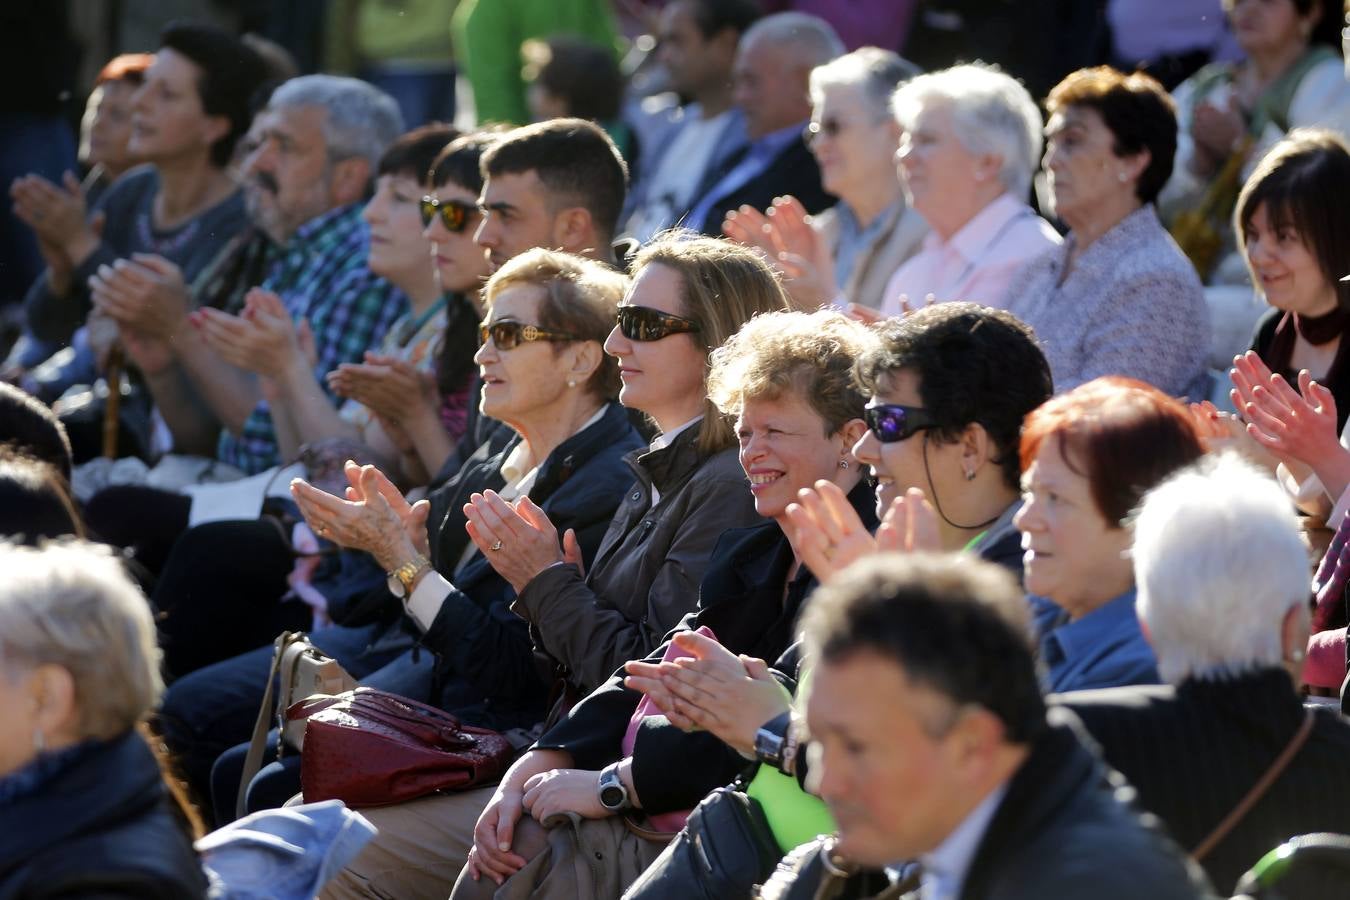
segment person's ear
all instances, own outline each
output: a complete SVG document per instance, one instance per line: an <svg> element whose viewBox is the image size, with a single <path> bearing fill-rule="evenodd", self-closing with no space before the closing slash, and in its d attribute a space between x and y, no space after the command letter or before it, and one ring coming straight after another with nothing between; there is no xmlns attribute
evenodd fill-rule
<svg viewBox="0 0 1350 900"><path fill-rule="evenodd" d="M988 433L981 424L976 422L968 424L959 439L961 447L961 465L963 474L967 481L972 480L979 471L981 467L990 462L993 451L993 443Z"/></svg>
<svg viewBox="0 0 1350 900"><path fill-rule="evenodd" d="M226 115L209 116L203 135L205 145L209 148L215 145L215 143L228 135L231 129L231 121Z"/></svg>
<svg viewBox="0 0 1350 900"><path fill-rule="evenodd" d="M984 183L997 182L1003 163L1002 155L995 153L985 153L977 156L974 173L974 177L977 182Z"/></svg>
<svg viewBox="0 0 1350 900"><path fill-rule="evenodd" d="M1151 162L1151 153L1147 148L1143 148L1137 152L1122 158L1129 181L1137 182L1148 168Z"/></svg>
<svg viewBox="0 0 1350 900"><path fill-rule="evenodd" d="M362 157L350 157L332 164L330 187L330 194L336 205L345 205L364 200L369 192L371 177L371 167L369 161Z"/></svg>
<svg viewBox="0 0 1350 900"><path fill-rule="evenodd" d="M574 385L579 388L583 388L589 381L591 377L604 361L605 356L602 347L598 342L591 340L573 342L570 346L572 350L572 357L567 376L569 385Z"/></svg>
<svg viewBox="0 0 1350 900"><path fill-rule="evenodd" d="M53 664L44 664L36 667L30 674L28 682L29 694L35 707L34 718L37 727L49 741L65 736L74 737L77 714L76 694L73 675L66 668Z"/></svg>
<svg viewBox="0 0 1350 900"><path fill-rule="evenodd" d="M595 228L589 211L582 207L570 207L562 210L555 216L553 226L554 247L565 251L584 255L588 252L594 253L600 251Z"/></svg>
<svg viewBox="0 0 1350 900"><path fill-rule="evenodd" d="M997 750L1004 742L1006 730L1002 722L992 712L977 706L970 706L961 711L945 738L952 756L950 762L958 776L967 783L980 781L987 777L994 763Z"/></svg>
<svg viewBox="0 0 1350 900"><path fill-rule="evenodd" d="M1282 659L1300 675L1306 654L1310 632L1309 614L1299 605L1294 605L1288 609L1281 621L1281 643Z"/></svg>
<svg viewBox="0 0 1350 900"><path fill-rule="evenodd" d="M851 465L853 464L852 448L860 441L863 435L867 430L867 426L864 420L860 418L854 418L845 423L836 433L840 444L840 456L849 460Z"/></svg>

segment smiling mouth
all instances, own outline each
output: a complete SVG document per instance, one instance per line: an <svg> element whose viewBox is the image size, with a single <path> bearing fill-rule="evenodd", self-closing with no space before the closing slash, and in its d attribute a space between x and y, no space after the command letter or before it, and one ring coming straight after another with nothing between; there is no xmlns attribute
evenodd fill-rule
<svg viewBox="0 0 1350 900"><path fill-rule="evenodd" d="M776 482L782 478L784 473L779 472L775 473L761 473L751 474L747 476L752 488L757 487L765 486Z"/></svg>

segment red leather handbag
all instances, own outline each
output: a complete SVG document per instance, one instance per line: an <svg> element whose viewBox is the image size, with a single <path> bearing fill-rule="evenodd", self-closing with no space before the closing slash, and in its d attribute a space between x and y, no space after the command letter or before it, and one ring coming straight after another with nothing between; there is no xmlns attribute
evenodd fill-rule
<svg viewBox="0 0 1350 900"><path fill-rule="evenodd" d="M285 713L288 720L306 720L300 775L305 802L340 799L353 808L394 804L439 791L456 790L498 781L516 752L503 736L491 730L462 724L457 717L426 704L372 688L362 687L334 696L314 696L293 704Z"/></svg>

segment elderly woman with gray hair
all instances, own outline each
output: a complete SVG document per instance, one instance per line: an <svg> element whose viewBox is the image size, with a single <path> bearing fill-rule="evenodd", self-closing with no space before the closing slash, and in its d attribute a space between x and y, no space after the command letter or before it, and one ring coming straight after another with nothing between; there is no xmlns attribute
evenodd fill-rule
<svg viewBox="0 0 1350 900"><path fill-rule="evenodd" d="M809 310L832 301L878 308L886 284L895 269L917 252L928 228L922 216L907 204L893 162L902 131L889 110L890 97L898 85L917 75L918 69L892 51L863 47L813 69L809 77L812 113L805 140L819 165L822 187L839 199L834 207L809 217L801 201L791 196L778 197L764 213L746 205L728 214L722 228L726 236L762 250L784 278L784 286L799 307Z"/></svg>
<svg viewBox="0 0 1350 900"><path fill-rule="evenodd" d="M70 542L37 549L0 542L0 687L0 847L0 897L199 898L206 895L207 883L155 756L137 727L156 704L162 688L149 605L113 555L90 544Z"/></svg>
<svg viewBox="0 0 1350 900"><path fill-rule="evenodd" d="M919 76L901 86L893 98L894 115L904 133L896 157L909 205L923 216L931 230L919 252L896 270L884 290L880 311L890 316L904 311L904 296L917 301L932 293L939 300L964 300L1002 308L1009 281L1021 266L1059 244L1059 236L1026 204L1041 145L1041 116L1027 90L1012 77L984 64L966 64Z"/></svg>
<svg viewBox="0 0 1350 900"><path fill-rule="evenodd" d="M1137 612L1155 651L1164 686L1124 687L1059 695L1059 702L1073 710L1099 744L1106 761L1136 786L1140 806L1162 819L1175 839L1201 863L1220 894L1227 897L1239 877L1268 851L1295 835L1313 832L1350 833L1350 725L1330 711L1305 710L1297 690L1309 628L1309 560L1297 519L1281 486L1233 454L1224 454L1182 470L1144 496L1135 524L1132 554L1138 591ZM1282 773L1225 835L1218 829L1287 751L1293 753Z"/></svg>

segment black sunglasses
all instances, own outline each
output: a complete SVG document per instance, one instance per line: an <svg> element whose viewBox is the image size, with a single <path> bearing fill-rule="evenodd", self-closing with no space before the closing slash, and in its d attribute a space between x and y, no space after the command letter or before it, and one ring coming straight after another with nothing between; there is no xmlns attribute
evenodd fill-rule
<svg viewBox="0 0 1350 900"><path fill-rule="evenodd" d="M934 427L938 423L926 409L895 404L878 404L864 408L865 422L880 443L893 443L905 440L920 431Z"/></svg>
<svg viewBox="0 0 1350 900"><path fill-rule="evenodd" d="M546 331L535 325L508 320L502 320L491 323L482 323L479 327L480 342L486 344L490 336L498 351L511 351L523 343L542 341L558 342L576 340L576 336L566 333Z"/></svg>
<svg viewBox="0 0 1350 900"><path fill-rule="evenodd" d="M419 202L419 209L424 227L429 225L438 214L442 224L450 233L460 233L465 229L476 206L455 200L440 200L429 195L421 198Z"/></svg>
<svg viewBox="0 0 1350 900"><path fill-rule="evenodd" d="M697 333L701 327L690 319L646 307L633 305L620 305L617 310L617 324L624 337L630 340L641 342L653 342L677 333Z"/></svg>

